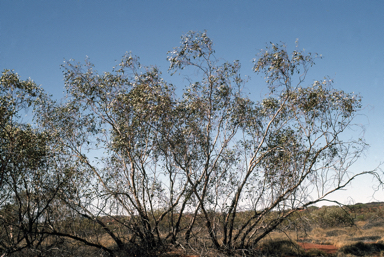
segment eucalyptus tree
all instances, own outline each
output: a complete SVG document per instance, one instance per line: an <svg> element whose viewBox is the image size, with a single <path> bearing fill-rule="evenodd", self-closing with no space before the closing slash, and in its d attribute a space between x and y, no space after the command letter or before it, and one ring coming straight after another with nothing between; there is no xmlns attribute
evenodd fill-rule
<svg viewBox="0 0 384 257"><path fill-rule="evenodd" d="M182 39L181 46L169 51L170 73L188 75L188 83L182 95L176 95L174 86L164 81L158 68L141 66L137 57L127 53L117 67L110 72L99 74L87 59L83 65L70 60L63 65L66 95L62 102L44 101L39 110L39 125L52 137L53 166L59 174L66 174L65 184L57 193L57 199L52 205L67 215L62 221L77 221L71 224L50 222L51 235L67 237L100 249L112 255L121 250L128 251L133 248L152 249L168 243L189 244L192 237L197 242L207 234L214 247L224 249L251 247L275 229L294 212L325 199L332 193L343 188L358 176L376 171L352 173L350 167L362 153L366 145L363 140L348 137L348 132L361 106L360 96L333 89L331 80L327 78L306 83L304 78L317 57L295 49L290 55L284 45L271 44L254 59L254 73L264 74L268 91L263 100L252 99L243 92L248 84L241 78L239 61L221 62L216 58L213 43L206 33L188 32ZM113 246L105 246L105 235L114 242ZM199 227L204 219L204 230Z"/></svg>
<svg viewBox="0 0 384 257"><path fill-rule="evenodd" d="M3 256L26 249L39 253L50 247L50 244L41 245L48 235L44 233L47 227L47 213L60 185L64 181L49 169L50 156L49 151L49 144L50 138L48 134L38 128L33 122L34 109L42 103L47 97L42 89L30 80L22 81L17 73L9 70L3 70L0 80L0 252Z"/></svg>
<svg viewBox="0 0 384 257"><path fill-rule="evenodd" d="M171 51L169 56L170 70L173 74L182 70L194 71L195 77L189 77L190 84L186 89L181 102L185 113L176 134L170 136L170 142L181 135L185 143L183 149L171 148L176 166L183 171L197 201L196 212L203 216L210 239L216 248L241 248L254 245L276 228L290 215L296 211L323 200L332 193L343 188L353 179L366 173L375 174L374 171L355 173L350 172L350 167L362 153L366 145L361 139L348 138L345 134L353 125L353 121L361 107L361 99L359 95L334 89L330 79L317 80L305 85L306 74L318 56L305 53L296 49L289 55L284 45L272 44L262 51L254 61L253 72L264 74L268 92L263 100L253 101L243 94L244 83L240 75L240 65L238 61L220 64L215 57L211 39L204 33L191 32L182 37L181 46ZM239 217L239 211L248 211L251 215ZM213 212L220 215L209 215Z"/></svg>
<svg viewBox="0 0 384 257"><path fill-rule="evenodd" d="M87 220L108 236L115 244L109 248L105 247L98 237L81 236L74 227L72 231L59 226L54 228L54 234L70 237L86 244L100 248L114 255L117 249L126 251L138 248L150 250L163 245L165 241L176 242L178 233L181 231L182 215L189 200L185 195L189 187L187 182L170 161L172 157L168 151L166 133L171 130L176 120L178 109L173 87L162 80L156 67L145 67L140 64L138 58L126 53L118 67L110 73L99 74L93 70L93 65L88 61L83 65L69 61L63 67L67 96L62 103L48 102L40 111L40 122L55 140L59 149L58 153L61 167L72 170L74 175L70 178L72 188L59 194L62 203L74 213Z"/></svg>

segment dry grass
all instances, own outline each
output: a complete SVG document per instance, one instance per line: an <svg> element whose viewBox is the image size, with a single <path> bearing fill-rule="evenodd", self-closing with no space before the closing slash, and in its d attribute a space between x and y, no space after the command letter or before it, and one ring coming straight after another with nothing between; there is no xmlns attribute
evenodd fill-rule
<svg viewBox="0 0 384 257"><path fill-rule="evenodd" d="M349 227L330 228L324 229L319 227L315 227L312 231L307 233L291 231L281 232L273 232L268 235L262 242L271 241L288 240L287 239L291 240L295 242L307 242L319 244L329 245L333 245L339 248L350 245L354 245L358 242L369 243L384 243L384 227L374 227L367 229L362 229L369 221L357 221L355 226Z"/></svg>
<svg viewBox="0 0 384 257"><path fill-rule="evenodd" d="M384 257L384 215L377 215L377 212L372 213L368 212L363 213L366 215L372 215L364 221L357 219L355 214L355 221L353 225L346 223L328 225L323 222L317 222L316 218L323 213L325 218L327 213L322 210L313 211L315 212L301 213L294 217L286 223L282 224L281 231L277 230L270 233L256 245L248 249L235 250L228 252L215 250L207 232L202 224L197 224L188 243L183 240L183 233L181 232L179 241L174 245L168 245L147 256L177 257L184 256L234 256L238 257L243 256L259 256L258 253L267 256L332 256L320 251L323 250L334 256L342 257L347 256L357 256L352 253L361 253L366 256L382 256ZM64 238L62 243L58 244L50 240L45 241L43 245L46 249L51 248L53 249L46 252L50 254L45 256L95 256L106 256L107 254L98 249L86 245L68 238ZM95 234L85 239L100 244L107 248L118 252L118 256L143 256L143 254L135 254L140 250L133 246L129 242L129 235L119 234L122 241L127 244L126 248L119 250L114 240L107 234ZM323 246L315 246L322 249L315 249L309 250L313 244L332 245L340 249L338 253L330 252L328 247ZM220 241L221 230L217 229ZM14 256L28 256L22 253ZM303 250L300 246L304 246L307 250ZM303 245L303 242L312 244ZM55 247L48 247L52 244ZM161 234L164 238L166 234ZM52 240L58 240L53 237ZM302 215L303 219L298 215Z"/></svg>

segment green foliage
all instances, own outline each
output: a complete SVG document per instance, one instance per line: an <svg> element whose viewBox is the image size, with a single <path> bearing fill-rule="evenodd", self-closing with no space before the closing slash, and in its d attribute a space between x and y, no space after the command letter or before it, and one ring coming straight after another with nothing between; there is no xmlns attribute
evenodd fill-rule
<svg viewBox="0 0 384 257"><path fill-rule="evenodd" d="M174 87L163 80L157 67L140 65L139 58L129 53L123 56L118 68L100 75L88 59L82 64L70 60L62 66L67 96L59 103L50 99L31 81L21 81L14 72L4 71L1 80L0 130L1 183L5 185L1 192L1 207L23 213L17 221L21 224L28 218L30 223L35 224L34 234L44 241L44 236L65 237L113 255L131 246L144 251L193 239L205 244L202 235L207 235L216 249L241 249L253 246L283 224L299 210L325 199L330 193L342 189L354 178L372 171L348 175L349 168L362 153L366 145L362 140L343 141L342 134L351 124L361 107L361 96L334 89L330 79L319 80L304 86L305 76L317 57L296 49L289 55L284 45L272 44L255 59L253 71L264 74L269 90L264 99L256 101L243 93L246 81L241 78L239 61L222 62L214 56L213 43L206 33L190 32L182 37L181 45L168 53L169 71L174 75L184 73L189 82L182 95L176 95ZM350 225L350 219L337 209L317 210L319 223L330 227L335 222ZM34 107L36 125L21 123L19 112L29 107ZM111 240L113 247L102 244L103 235ZM319 198L311 200L307 192L316 192ZM7 227L6 221L15 218L11 215L3 220L3 227ZM8 231L1 236L10 238Z"/></svg>
<svg viewBox="0 0 384 257"><path fill-rule="evenodd" d="M354 219L351 215L347 210L340 207L333 206L331 207L323 206L322 208L318 210L314 213L312 215L316 224L323 228L338 227L343 227L350 226L354 225Z"/></svg>
<svg viewBox="0 0 384 257"><path fill-rule="evenodd" d="M40 133L32 128L30 124L23 124L18 121L21 119L20 113L26 110L39 102L43 96L43 91L31 80L25 81L21 81L18 75L12 71L4 70L0 79L0 154L1 160L0 165L1 185L6 172L11 168L23 165L20 169L36 168L41 165L42 157L45 156L45 143L47 135Z"/></svg>
<svg viewBox="0 0 384 257"><path fill-rule="evenodd" d="M45 213L55 193L47 184L51 182L48 168L49 156L50 156L48 143L50 139L49 135L27 123L23 123L22 113L30 111L41 103L45 97L44 92L32 80L22 81L14 71L4 70L0 79L0 186L0 252L6 254L20 251L25 247L37 249L46 236L40 233L41 229L40 225L44 218Z"/></svg>

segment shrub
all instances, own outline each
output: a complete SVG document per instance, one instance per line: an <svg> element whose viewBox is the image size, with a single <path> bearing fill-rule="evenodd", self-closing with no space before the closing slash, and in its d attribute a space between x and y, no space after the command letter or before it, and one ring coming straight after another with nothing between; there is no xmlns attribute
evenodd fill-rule
<svg viewBox="0 0 384 257"><path fill-rule="evenodd" d="M270 241L265 243L261 245L262 254L264 255L271 256L303 256L305 252L304 251L299 245L292 241L288 240L279 240L277 241Z"/></svg>
<svg viewBox="0 0 384 257"><path fill-rule="evenodd" d="M369 254L377 253L383 250L384 250L384 244L378 243L374 243L374 244L358 242L358 243L351 245L345 246L339 249L340 254L341 253L348 254L352 254L356 256L365 256Z"/></svg>
<svg viewBox="0 0 384 257"><path fill-rule="evenodd" d="M340 207L329 207L323 206L322 208L313 215L315 221L319 226L323 228L336 227L343 227L350 226L354 225L354 220L347 211Z"/></svg>

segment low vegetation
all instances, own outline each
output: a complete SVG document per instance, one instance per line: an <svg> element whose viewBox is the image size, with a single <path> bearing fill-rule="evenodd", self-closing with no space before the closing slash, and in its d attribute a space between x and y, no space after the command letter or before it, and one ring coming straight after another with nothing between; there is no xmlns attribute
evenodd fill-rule
<svg viewBox="0 0 384 257"><path fill-rule="evenodd" d="M119 249L115 242L108 234L101 230L97 233L92 224L86 219L76 220L69 220L62 223L63 228L67 222L73 225L74 233L84 237L90 242L98 243L109 249L115 249L115 254L119 256L161 256L165 257L178 256L303 256L370 256L384 254L384 203L372 203L368 204L359 204L341 207L335 206L311 207L296 213L279 225L276 229L254 246L246 249L235 249L227 251L219 251L214 248L205 229L204 218L197 216L195 227L188 240L179 240L174 244L145 250L130 241L135 234L123 232L122 225L128 217L123 216L109 217L103 217L102 221L110 226L109 228L115 232L121 230L121 238L125 238L126 249ZM11 256L35 256L39 254L55 256L88 256L92 253L98 256L107 256L105 252L90 245L85 245L73 238L57 236L46 238L41 242L40 249L33 251L29 247L16 252ZM164 219L161 231L161 236L166 238L169 219ZM237 218L239 223L250 214L246 212L240 212ZM327 253L318 246L335 246L330 249L339 249ZM182 221L182 227L188 225L190 221L187 216ZM311 248L305 250L302 246L311 242ZM222 234L222 229L217 228L216 233ZM271 220L276 214L271 213ZM6 235L2 231L2 239ZM26 241L21 244L26 246ZM218 220L220 215L216 215ZM264 222L268 223L268 218ZM363 215L365 219L361 220Z"/></svg>

